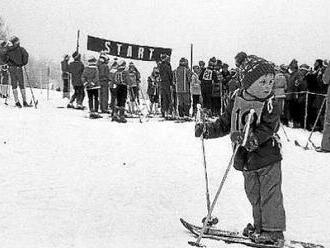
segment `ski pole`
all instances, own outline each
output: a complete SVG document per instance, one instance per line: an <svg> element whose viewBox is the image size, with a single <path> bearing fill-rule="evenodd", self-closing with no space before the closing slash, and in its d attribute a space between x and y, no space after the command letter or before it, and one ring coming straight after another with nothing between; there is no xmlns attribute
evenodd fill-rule
<svg viewBox="0 0 330 248"><path fill-rule="evenodd" d="M287 142L290 142L290 139L289 139L284 127L282 123L280 123L280 125L287 140Z"/></svg>
<svg viewBox="0 0 330 248"><path fill-rule="evenodd" d="M208 225L207 224L211 216L213 210L220 194L229 172L231 167L234 162L234 159L237 152L240 147L245 145L246 144L249 133L250 127L250 123L252 119L252 117L255 112L253 109L251 109L248 116L247 122L243 130L244 136L242 144L236 144L236 146L232 155L230 161L217 191L207 216L199 235L196 241L188 241L188 245L189 244L193 246L201 247L200 243L204 233L205 232Z"/></svg>
<svg viewBox="0 0 330 248"><path fill-rule="evenodd" d="M327 98L326 100L326 96L323 101L319 111L316 119L314 123L311 131L306 143L306 146L304 148L305 150L308 149L308 144L310 141L313 145L313 142L311 140L312 135L319 119L324 105L325 105Z"/></svg>
<svg viewBox="0 0 330 248"><path fill-rule="evenodd" d="M26 76L29 86L31 92L32 98L35 108L37 108L38 100L35 100L34 94L32 89L30 81L27 73L26 68L27 67L23 66L25 74L26 74Z"/></svg>
<svg viewBox="0 0 330 248"><path fill-rule="evenodd" d="M206 161L205 151L204 136L205 130L206 132L205 125L205 117L203 112L203 117L202 114L201 106L199 103L197 106L198 116L197 120L200 119L203 123L204 128L203 129L202 135L200 136L201 140L203 157L204 172L205 176L206 190L206 196L207 210L209 213L210 209L210 198L209 194L208 177Z"/></svg>

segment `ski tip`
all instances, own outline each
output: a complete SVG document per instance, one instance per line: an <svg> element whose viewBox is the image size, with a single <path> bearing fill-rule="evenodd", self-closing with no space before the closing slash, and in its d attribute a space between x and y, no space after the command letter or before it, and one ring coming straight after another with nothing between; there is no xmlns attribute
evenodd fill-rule
<svg viewBox="0 0 330 248"><path fill-rule="evenodd" d="M206 247L206 246L201 244L194 241L188 241L188 244L195 247Z"/></svg>

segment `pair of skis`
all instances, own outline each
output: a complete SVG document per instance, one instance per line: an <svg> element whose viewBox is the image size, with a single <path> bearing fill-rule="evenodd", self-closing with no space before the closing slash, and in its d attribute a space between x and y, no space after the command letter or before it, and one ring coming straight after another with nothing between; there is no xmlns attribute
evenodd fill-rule
<svg viewBox="0 0 330 248"><path fill-rule="evenodd" d="M238 232L229 231L225 230L217 229L212 227L208 227L204 232L203 237L204 238L215 240L222 241L228 244L241 244L249 247L264 248L325 248L323 245L300 241L292 240L285 240L285 241L273 244L262 244L253 242L249 237L244 236ZM183 226L192 234L197 237L201 234L202 227L194 225L188 222L181 218L180 220Z"/></svg>

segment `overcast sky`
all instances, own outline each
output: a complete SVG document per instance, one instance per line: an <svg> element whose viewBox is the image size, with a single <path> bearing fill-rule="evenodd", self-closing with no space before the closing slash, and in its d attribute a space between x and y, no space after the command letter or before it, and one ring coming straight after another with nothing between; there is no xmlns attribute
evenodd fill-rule
<svg viewBox="0 0 330 248"><path fill-rule="evenodd" d="M232 65L235 54L240 51L245 51L249 54L255 54L280 64L284 63L288 64L295 57L299 62L312 64L316 58L330 58L330 0L324 0L217 0L175 0L171 1L161 0L157 1L145 0L124 0L120 1L104 0L93 1L85 0L80 1L58 0L0 0L0 13L7 21L12 33L20 37L22 45L34 56L48 58L55 61L62 59L63 54L73 52L76 45L76 37L77 29L81 29L81 51L86 52L86 38L88 34L112 40L144 45L168 47L173 49L172 66L176 68L180 56L190 58L190 44L194 43L194 62L202 59L206 61L211 57L215 56Z"/></svg>

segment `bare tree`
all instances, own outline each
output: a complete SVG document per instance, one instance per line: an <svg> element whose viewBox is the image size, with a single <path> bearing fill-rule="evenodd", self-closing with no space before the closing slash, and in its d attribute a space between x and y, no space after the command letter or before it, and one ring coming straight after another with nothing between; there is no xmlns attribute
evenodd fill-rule
<svg viewBox="0 0 330 248"><path fill-rule="evenodd" d="M9 29L4 19L0 16L0 40L8 40L9 33Z"/></svg>

